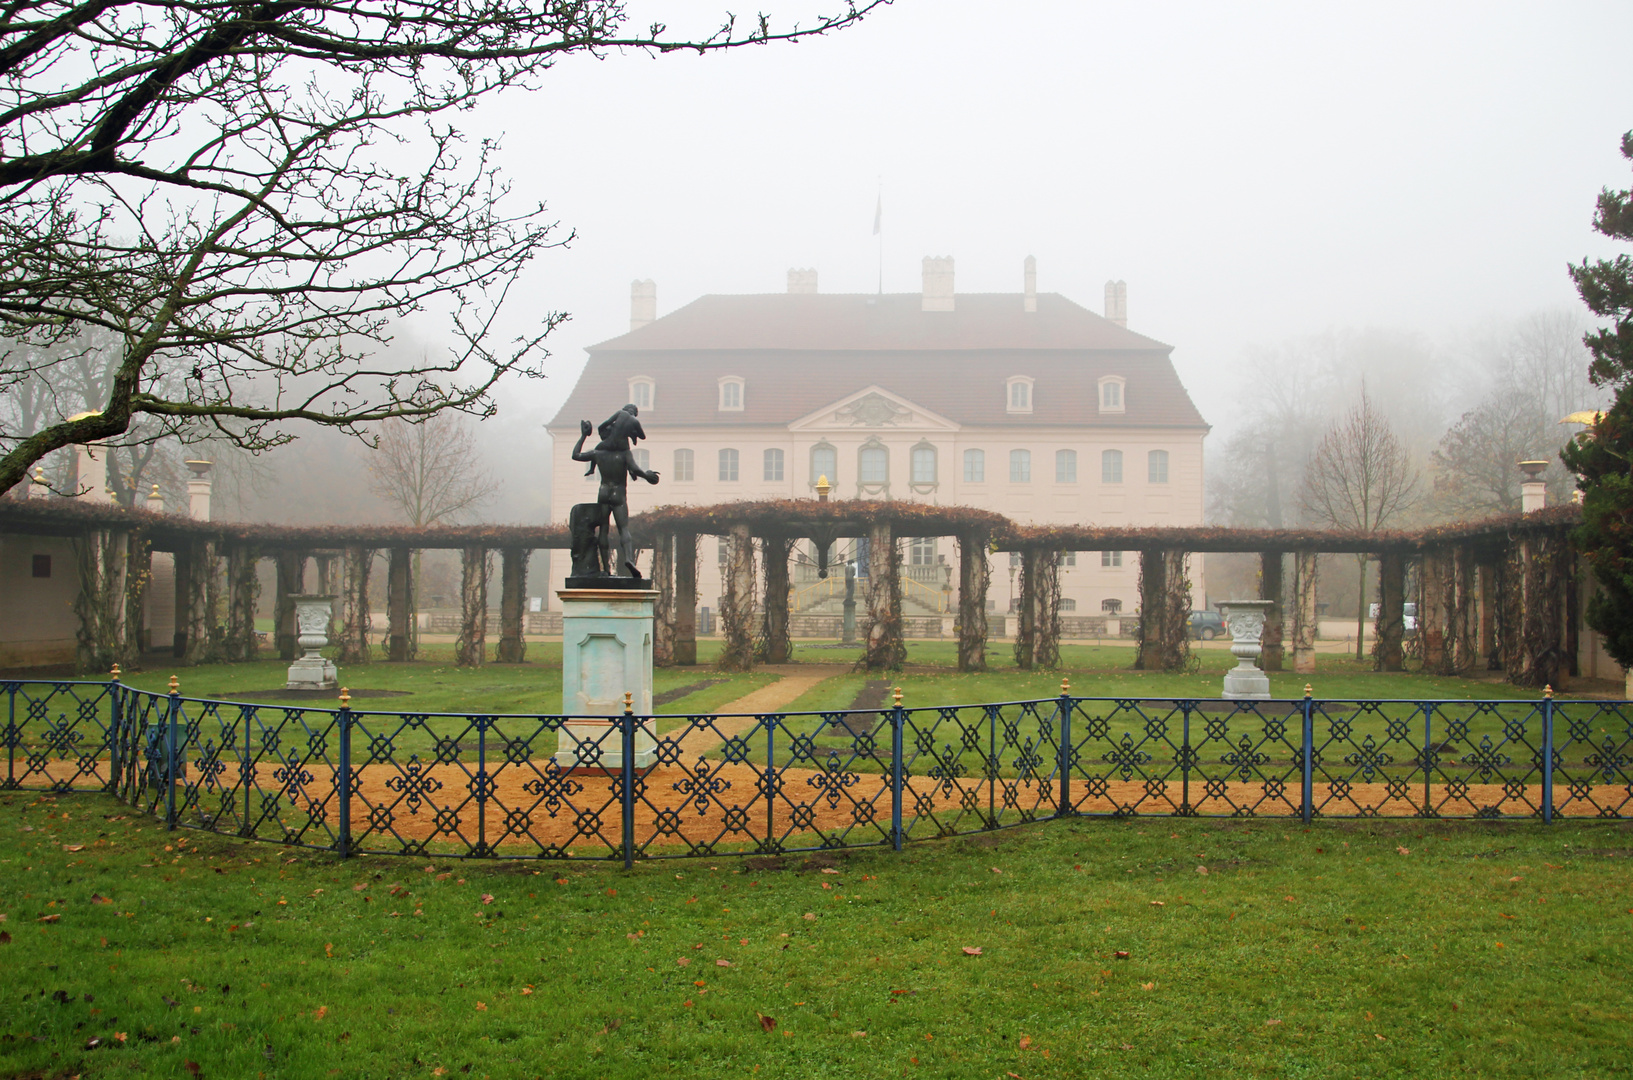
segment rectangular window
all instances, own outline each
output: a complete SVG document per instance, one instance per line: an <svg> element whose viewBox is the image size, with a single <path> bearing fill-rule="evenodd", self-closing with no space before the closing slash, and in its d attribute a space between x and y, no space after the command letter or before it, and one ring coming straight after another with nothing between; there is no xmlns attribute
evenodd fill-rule
<svg viewBox="0 0 1633 1080"><path fill-rule="evenodd" d="M838 482L837 469L837 452L834 447L826 445L820 445L813 448L811 452L812 484L816 483L821 477L826 477L830 484L836 486Z"/></svg>
<svg viewBox="0 0 1633 1080"><path fill-rule="evenodd" d="M1061 553L1060 565L1066 567L1075 567L1077 564L1077 551L1068 551Z"/></svg>
<svg viewBox="0 0 1633 1080"><path fill-rule="evenodd" d="M937 482L937 471L936 452L933 447L922 446L913 449L911 463L912 482L916 484L932 484Z"/></svg>
<svg viewBox="0 0 1633 1080"><path fill-rule="evenodd" d="M735 449L720 449L718 456L719 473L717 478L721 481L734 482L739 479L739 452Z"/></svg>
<svg viewBox="0 0 1633 1080"><path fill-rule="evenodd" d="M1026 450L1012 450L1009 455L1010 463L1010 482L1030 482L1030 452Z"/></svg>
<svg viewBox="0 0 1633 1080"><path fill-rule="evenodd" d="M32 577L37 578L50 578L52 559L50 554L33 554L32 559Z"/></svg>
<svg viewBox="0 0 1633 1080"><path fill-rule="evenodd" d="M1075 450L1059 450L1056 454L1056 483L1075 483L1077 479L1077 455Z"/></svg>
<svg viewBox="0 0 1633 1080"><path fill-rule="evenodd" d="M723 568L727 566L729 559L729 541L725 538L718 539L718 565Z"/></svg>
<svg viewBox="0 0 1633 1080"><path fill-rule="evenodd" d="M784 451L778 447L764 450L763 477L765 481L782 481L784 477Z"/></svg>
<svg viewBox="0 0 1633 1080"><path fill-rule="evenodd" d="M859 478L861 483L870 484L882 484L888 482L888 451L882 447L866 447L861 450L859 458Z"/></svg>
<svg viewBox="0 0 1633 1080"><path fill-rule="evenodd" d="M674 450L674 480L678 482L690 482L694 480L694 455L692 449L683 449Z"/></svg>
<svg viewBox="0 0 1633 1080"><path fill-rule="evenodd" d="M1022 559L1020 552L1013 551L1009 553L1009 566L1015 569L1021 565Z"/></svg>
<svg viewBox="0 0 1633 1080"><path fill-rule="evenodd" d="M1109 568L1114 567L1120 567L1123 565L1122 558L1123 553L1120 551L1101 551L1101 566Z"/></svg>
<svg viewBox="0 0 1633 1080"><path fill-rule="evenodd" d="M1102 482L1107 483L1121 483L1123 479L1123 453L1119 450L1107 450L1102 452Z"/></svg>
<svg viewBox="0 0 1633 1080"><path fill-rule="evenodd" d="M1155 484L1167 484L1169 477L1169 453L1164 450L1153 450L1148 453L1148 482Z"/></svg>
<svg viewBox="0 0 1633 1080"><path fill-rule="evenodd" d="M936 537L915 538L910 541L910 565L919 566L934 565L936 560Z"/></svg>
<svg viewBox="0 0 1633 1080"><path fill-rule="evenodd" d="M964 451L964 474L963 478L965 482L976 483L984 482L984 451L979 449L972 449Z"/></svg>

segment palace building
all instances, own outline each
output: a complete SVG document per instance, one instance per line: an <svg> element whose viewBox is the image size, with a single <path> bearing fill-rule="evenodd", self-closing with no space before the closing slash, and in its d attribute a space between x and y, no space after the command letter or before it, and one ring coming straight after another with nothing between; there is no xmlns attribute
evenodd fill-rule
<svg viewBox="0 0 1633 1080"><path fill-rule="evenodd" d="M985 508L1024 524L1195 525L1202 523L1205 422L1174 371L1171 346L1127 329L1125 285L1108 282L1104 316L1059 294L1036 292L1035 262L1027 259L1021 293L957 294L951 258L925 258L920 294L822 294L812 270L790 270L786 294L706 295L658 319L653 282L634 283L630 332L592 346L580 380L548 429L554 442L553 517L565 523L572 503L594 500L594 480L569 456L583 419L598 423L624 402L636 404L649 437L637 451L644 466L661 473L658 489L632 480L632 508L778 498L814 498L818 478L826 476L834 499L896 499ZM1060 574L1063 617L1135 612L1138 568L1133 553L1064 554ZM903 542L904 616L947 614L957 557L947 539ZM809 551L797 550L793 578L795 615L832 610L837 584L816 579ZM1007 554L994 555L989 603L1000 615L1017 590ZM721 594L717 560L705 547L697 587L702 605ZM1204 596L1198 559L1192 564L1193 596Z"/></svg>

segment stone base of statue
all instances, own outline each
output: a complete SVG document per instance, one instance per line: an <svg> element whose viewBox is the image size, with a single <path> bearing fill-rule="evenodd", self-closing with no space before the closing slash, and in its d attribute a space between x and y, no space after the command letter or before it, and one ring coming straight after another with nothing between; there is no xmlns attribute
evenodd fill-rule
<svg viewBox="0 0 1633 1080"><path fill-rule="evenodd" d="M563 723L554 760L558 767L578 772L617 773L623 769L623 745L616 718L624 713L627 693L631 713L645 718L635 730L633 767L644 771L656 763L656 732L652 719L654 603L657 593L645 579L594 577L595 587L577 588L576 577L568 578L568 588L558 590L563 614Z"/></svg>
<svg viewBox="0 0 1633 1080"><path fill-rule="evenodd" d="M328 630L332 614L333 596L302 595L290 597L295 606L297 629L297 642L304 654L288 668L286 690L334 690L339 686L337 669L333 662L323 657L319 651L328 644Z"/></svg>
<svg viewBox="0 0 1633 1080"><path fill-rule="evenodd" d="M1222 698L1266 700L1271 696L1268 676L1253 663L1262 653L1262 636L1267 611L1276 604L1273 600L1256 601L1234 601L1221 604L1220 609L1232 636L1231 652L1239 659L1238 667L1228 670L1224 678Z"/></svg>

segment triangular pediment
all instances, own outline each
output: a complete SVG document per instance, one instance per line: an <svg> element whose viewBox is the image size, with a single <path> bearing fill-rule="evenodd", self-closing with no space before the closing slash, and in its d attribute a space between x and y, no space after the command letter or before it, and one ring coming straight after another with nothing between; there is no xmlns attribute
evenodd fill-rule
<svg viewBox="0 0 1633 1080"><path fill-rule="evenodd" d="M802 417L789 425L790 431L957 431L961 425L902 396L875 385L870 385Z"/></svg>

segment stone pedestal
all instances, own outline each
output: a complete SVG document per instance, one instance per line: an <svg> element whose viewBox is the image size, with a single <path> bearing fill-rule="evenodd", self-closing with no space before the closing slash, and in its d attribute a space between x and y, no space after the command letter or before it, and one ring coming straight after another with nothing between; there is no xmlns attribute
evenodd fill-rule
<svg viewBox="0 0 1633 1080"><path fill-rule="evenodd" d="M325 690L338 688L337 670L333 662L324 658L318 651L327 646L334 595L298 595L289 597L294 607L297 637L296 642L303 654L289 667L286 688L293 690Z"/></svg>
<svg viewBox="0 0 1633 1080"><path fill-rule="evenodd" d="M630 708L636 716L646 717L636 730L634 768L647 769L656 762L656 742L652 711L654 607L657 590L625 588L568 588L557 591L563 605L563 715L569 718L563 724L554 760L560 768L612 773L623 769L622 742L614 718L625 713L625 693L630 694Z"/></svg>
<svg viewBox="0 0 1633 1080"><path fill-rule="evenodd" d="M1220 610L1228 625L1233 640L1231 651L1239 660L1239 665L1224 676L1222 699L1270 699L1269 677L1254 664L1261 652L1262 636L1267 613L1275 605L1275 601L1267 600L1237 601L1220 604Z"/></svg>

